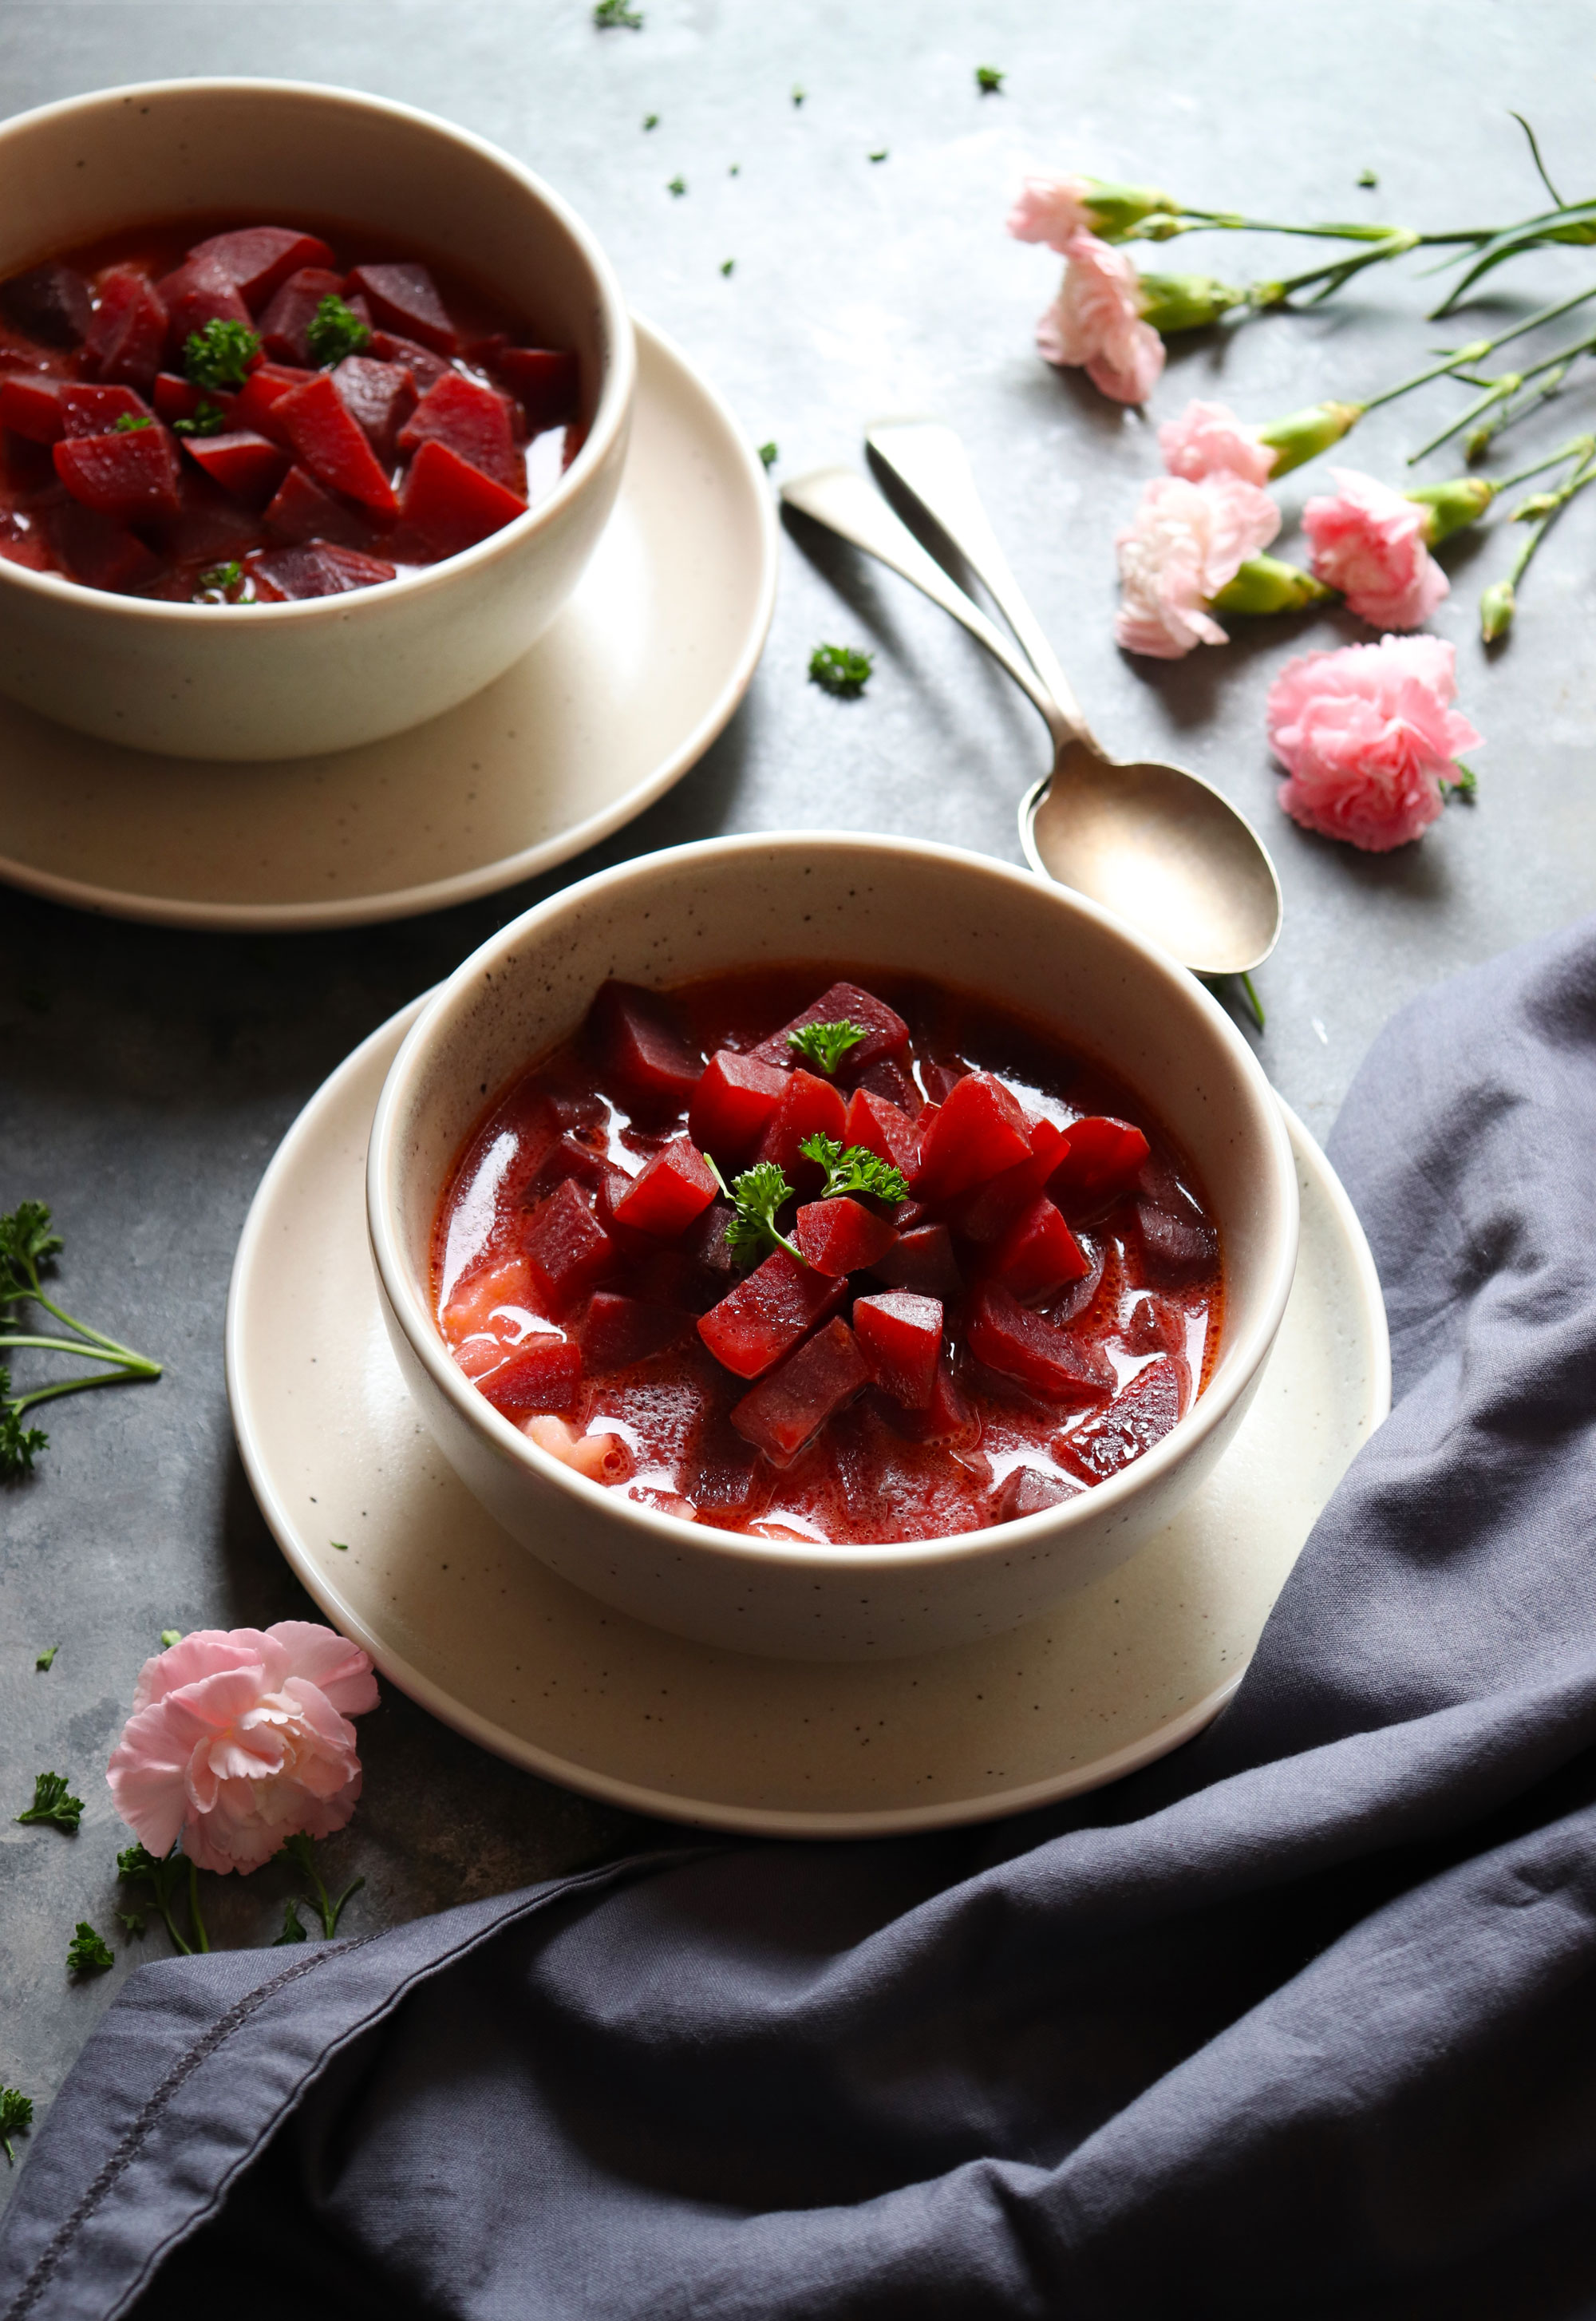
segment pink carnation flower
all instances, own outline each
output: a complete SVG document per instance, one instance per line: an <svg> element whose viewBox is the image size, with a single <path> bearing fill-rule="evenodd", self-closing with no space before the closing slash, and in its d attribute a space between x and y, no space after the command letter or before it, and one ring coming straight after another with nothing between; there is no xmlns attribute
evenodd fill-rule
<svg viewBox="0 0 1596 2321"><path fill-rule="evenodd" d="M1231 474L1219 473L1194 483L1175 476L1155 478L1147 485L1135 520L1116 539L1123 596L1116 623L1116 641L1128 651L1166 660L1182 657L1200 642L1224 644L1228 636L1206 608L1210 601L1235 577L1242 562L1274 540L1281 523L1279 509L1267 493Z"/></svg>
<svg viewBox="0 0 1596 2321"><path fill-rule="evenodd" d="M1419 836L1443 811L1442 781L1456 779L1458 754L1482 739L1465 718L1449 705L1455 697L1455 651L1451 643L1430 637L1384 637L1380 642L1310 654L1290 662L1269 692L1267 713L1270 742L1291 775L1278 791L1280 804L1301 824L1370 851L1385 851Z"/></svg>
<svg viewBox="0 0 1596 2321"><path fill-rule="evenodd" d="M1307 501L1301 522L1312 545L1311 569L1318 578L1342 592L1351 611L1374 626L1409 630L1421 625L1449 592L1449 582L1426 546L1427 511L1376 479L1351 469L1331 469L1337 493Z"/></svg>
<svg viewBox="0 0 1596 2321"><path fill-rule="evenodd" d="M1067 262L1057 297L1037 325L1037 346L1047 360L1062 367L1083 367L1102 393L1129 405L1144 403L1165 367L1165 348L1159 334L1142 320L1139 277L1129 259L1084 229L1069 234L1063 247Z"/></svg>
<svg viewBox="0 0 1596 2321"><path fill-rule="evenodd" d="M1193 400L1179 416L1160 425L1157 438L1168 473L1195 482L1215 474L1229 473L1256 487L1265 485L1273 469L1274 454L1222 404Z"/></svg>
<svg viewBox="0 0 1596 2321"><path fill-rule="evenodd" d="M109 1762L107 1777L117 1810L153 1856L165 1857L181 1832L185 1854L203 1870L248 1872L262 1865L296 1832L322 1837L348 1825L360 1794L361 1774L354 1728L346 1719L376 1706L377 1691L368 1655L323 1625L287 1620L268 1629L201 1630L146 1661L139 1678L131 1713Z"/></svg>
<svg viewBox="0 0 1596 2321"><path fill-rule="evenodd" d="M1092 232L1093 217L1086 205L1091 188L1088 180L1076 175L1038 174L1027 177L1005 223L1012 237L1029 242L1039 242L1066 255L1073 234Z"/></svg>

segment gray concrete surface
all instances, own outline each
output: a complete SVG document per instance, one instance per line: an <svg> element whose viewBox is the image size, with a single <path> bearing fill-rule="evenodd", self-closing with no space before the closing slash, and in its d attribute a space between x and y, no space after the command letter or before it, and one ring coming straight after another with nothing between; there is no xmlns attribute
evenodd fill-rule
<svg viewBox="0 0 1596 2321"><path fill-rule="evenodd" d="M1291 651L1366 634L1342 617L1264 625L1176 666L1127 662L1111 643L1112 536L1156 461L1149 424L1042 366L1030 346L1056 262L1003 236L1007 193L1027 158L1165 183L1192 202L1290 215L1387 215L1432 228L1528 214L1539 200L1510 105L1536 119L1552 171L1581 184L1593 96L1586 9L1349 0L1338 11L957 0L642 0L644 30L596 32L586 0L292 0L271 5L8 1L0 9L0 105L6 111L131 78L213 71L304 75L430 105L520 153L567 192L606 241L636 307L679 339L785 469L857 450L862 421L884 409L938 408L965 432L998 527L1101 732L1129 751L1184 757L1260 820L1278 856L1289 908L1258 1050L1277 1084L1320 1135L1380 1023L1422 987L1588 908L1596 866L1591 750L1593 504L1576 507L1541 556L1509 649L1490 661L1474 639L1474 598L1508 558L1501 538L1447 551L1456 591L1433 625L1459 644L1462 703L1485 734L1479 801L1394 858L1367 859L1300 833L1276 812L1262 721L1265 688ZM113 924L0 894L0 1206L44 1197L67 1235L66 1299L168 1359L163 1383L60 1406L37 1479L1 1493L0 2076L45 2102L128 1971L163 1941L124 1942L112 1917L116 1830L102 1769L139 1664L162 1627L266 1621L306 1609L253 1504L232 1445L221 1374L222 1313L231 1251L261 1169L297 1110L351 1045L508 915L599 861L720 831L806 824L929 833L1017 860L1012 801L1042 762L1035 720L973 645L896 580L787 537L774 636L745 709L680 788L612 842L539 886L404 925L304 938L227 940ZM362 1728L367 1798L329 1867L369 1880L348 1922L364 1929L570 1867L662 1833L518 1774L447 1733L392 1690ZM1410 266L1314 315L1272 318L1181 345L1153 405L1154 420L1207 393L1256 418L1404 376L1437 341ZM1445 387L1367 423L1355 463L1390 477L1452 405ZM280 1876L211 1885L219 1941L268 1941L281 1921ZM1567 250L1515 271L1455 335L1586 277L1591 255ZM837 704L804 682L808 651L822 639L873 649L877 673L861 702ZM12 1822L41 1766L68 1772L89 1804L76 1838ZM1283 248L1211 237L1164 256L1237 278L1283 269ZM65 1977L64 1945L79 1916L115 1935L115 1971L80 1987ZM1573 382L1559 409L1511 442L1547 447L1591 418L1591 396ZM1001 96L976 95L974 66L1007 70ZM1318 468L1284 484L1288 513L1316 486Z"/></svg>

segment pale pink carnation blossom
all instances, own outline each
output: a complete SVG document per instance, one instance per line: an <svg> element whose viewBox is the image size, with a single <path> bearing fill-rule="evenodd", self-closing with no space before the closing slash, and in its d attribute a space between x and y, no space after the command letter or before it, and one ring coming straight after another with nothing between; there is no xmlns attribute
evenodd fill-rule
<svg viewBox="0 0 1596 2321"><path fill-rule="evenodd" d="M1047 360L1062 367L1083 367L1102 393L1129 405L1144 403L1165 367L1165 347L1157 332L1141 319L1139 277L1127 256L1081 229L1069 236L1063 248L1067 262L1056 299L1037 323L1037 347Z"/></svg>
<svg viewBox="0 0 1596 2321"><path fill-rule="evenodd" d="M1127 651L1166 660L1182 657L1199 643L1223 644L1228 635L1206 607L1236 575L1244 560L1266 547L1280 529L1280 510L1267 493L1231 474L1220 473L1194 483L1174 476L1148 481L1134 521L1116 538L1122 594L1115 631L1117 642Z"/></svg>
<svg viewBox="0 0 1596 2321"><path fill-rule="evenodd" d="M1195 482L1211 475L1229 472L1256 487L1265 485L1273 469L1274 453L1223 404L1192 400L1177 417L1160 425L1157 438L1166 469L1172 475Z"/></svg>
<svg viewBox="0 0 1596 2321"><path fill-rule="evenodd" d="M1342 592L1351 611L1372 624L1382 628L1413 629L1421 625L1450 591L1447 578L1429 553L1425 540L1426 511L1377 479L1352 469L1331 469L1337 494L1308 500L1301 521L1311 544L1310 566L1317 578Z"/></svg>
<svg viewBox="0 0 1596 2321"><path fill-rule="evenodd" d="M107 1777L117 1810L151 1854L163 1859L181 1833L185 1854L204 1870L249 1872L268 1861L291 1834L323 1837L347 1825L361 1792L361 1770L351 1717L376 1706L377 1690L368 1655L333 1631L315 1622L285 1621L268 1629L197 1630L143 1664L129 1718L109 1762Z"/></svg>
<svg viewBox="0 0 1596 2321"><path fill-rule="evenodd" d="M1307 655L1290 661L1270 691L1267 703L1268 739L1291 776L1277 792L1282 807L1303 826L1370 851L1385 851L1418 837L1443 811L1442 782L1458 778L1457 756L1483 738L1452 705L1456 694L1453 644L1429 636L1387 636L1378 642Z"/></svg>
<svg viewBox="0 0 1596 2321"><path fill-rule="evenodd" d="M1043 244L1065 255L1072 234L1092 231L1093 218L1087 207L1090 182L1080 176L1051 173L1028 175L1005 223L1009 234L1020 241Z"/></svg>

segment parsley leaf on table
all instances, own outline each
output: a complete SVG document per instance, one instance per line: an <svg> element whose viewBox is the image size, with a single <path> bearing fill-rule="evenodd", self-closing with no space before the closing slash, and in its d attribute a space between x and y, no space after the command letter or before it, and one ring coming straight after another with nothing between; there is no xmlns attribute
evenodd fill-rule
<svg viewBox="0 0 1596 2321"><path fill-rule="evenodd" d="M987 64L975 68L975 78L978 91L983 95L1000 93L1006 73Z"/></svg>
<svg viewBox="0 0 1596 2321"><path fill-rule="evenodd" d="M763 466L767 472L779 457L777 443L774 441L769 441L758 447L757 454Z"/></svg>
<svg viewBox="0 0 1596 2321"><path fill-rule="evenodd" d="M678 173L667 184L667 190L674 196L678 198L685 195L687 187L685 178Z"/></svg>
<svg viewBox="0 0 1596 2321"><path fill-rule="evenodd" d="M866 1030L844 1018L834 1022L817 1022L805 1024L787 1033L787 1045L828 1076L833 1076L844 1053L868 1036Z"/></svg>
<svg viewBox="0 0 1596 2321"><path fill-rule="evenodd" d="M31 2126L33 2116L33 2100L16 2088L0 2087L0 2149L4 2150L9 2164L14 2165L14 2155L10 2140L10 2136L27 2131Z"/></svg>
<svg viewBox="0 0 1596 2321"><path fill-rule="evenodd" d="M802 1142L798 1151L825 1171L826 1179L821 1196L821 1199L860 1193L873 1196L894 1206L909 1198L909 1185L901 1172L891 1163L860 1144L844 1148L839 1142L816 1132Z"/></svg>
<svg viewBox="0 0 1596 2321"><path fill-rule="evenodd" d="M19 1824L50 1824L69 1832L77 1831L84 1808L84 1800L69 1794L68 1780L52 1770L36 1774L32 1805L14 1817Z"/></svg>
<svg viewBox="0 0 1596 2321"><path fill-rule="evenodd" d="M595 0L593 14L594 26L601 30L622 28L629 29L642 29L644 22L642 14L628 6L627 0Z"/></svg>
<svg viewBox="0 0 1596 2321"><path fill-rule="evenodd" d="M874 669L872 656L851 648L827 644L817 647L810 658L808 671L810 680L838 697L853 698L860 696Z"/></svg>
<svg viewBox="0 0 1596 2321"><path fill-rule="evenodd" d="M104 1939L87 1922L79 1921L67 1952L67 1971L76 1974L100 1972L109 1969L114 1963L114 1955Z"/></svg>
<svg viewBox="0 0 1596 2321"><path fill-rule="evenodd" d="M117 1875L122 1880L140 1883L150 1889L150 1898L164 1921L176 1950L185 1954L209 1950L209 1942L199 1910L195 1866L176 1848L164 1859L154 1857L140 1842L117 1852ZM195 1941L191 1943L180 1931L172 1915L172 1906L186 1878L187 1882L187 1898Z"/></svg>
<svg viewBox="0 0 1596 2321"><path fill-rule="evenodd" d="M51 1667L59 1649L59 1645L53 1645L42 1651L35 1657L35 1670L48 1672Z"/></svg>

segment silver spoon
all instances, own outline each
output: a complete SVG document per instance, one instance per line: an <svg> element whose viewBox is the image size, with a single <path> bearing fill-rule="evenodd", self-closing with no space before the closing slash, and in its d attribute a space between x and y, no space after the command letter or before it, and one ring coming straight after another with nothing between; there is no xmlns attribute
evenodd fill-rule
<svg viewBox="0 0 1596 2321"><path fill-rule="evenodd" d="M870 445L952 541L1002 611L1029 660L1020 656L857 471L844 465L816 470L783 486L783 501L899 572L964 625L1024 690L1047 724L1054 749L1053 769L1028 791L1019 809L1021 843L1032 867L1118 912L1192 970L1202 974L1245 973L1266 959L1281 932L1282 897L1273 862L1250 824L1216 789L1186 769L1152 761L1121 762L1108 756L1093 739L1050 647L1013 579L982 507L962 445L950 429L929 421L883 422L868 432Z"/></svg>

